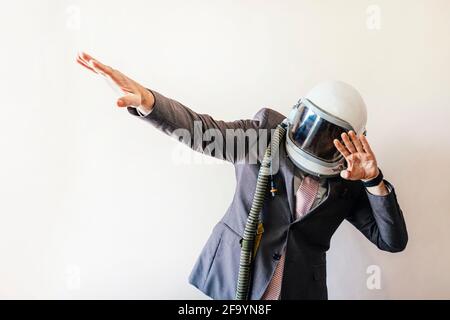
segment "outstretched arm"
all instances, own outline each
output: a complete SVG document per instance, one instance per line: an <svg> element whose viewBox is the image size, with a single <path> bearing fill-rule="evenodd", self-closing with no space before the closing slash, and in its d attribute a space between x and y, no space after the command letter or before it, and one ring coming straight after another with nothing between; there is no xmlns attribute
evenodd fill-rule
<svg viewBox="0 0 450 320"><path fill-rule="evenodd" d="M186 144L196 151L235 163L245 159L250 153L253 160L258 156L255 147L259 141L259 130L265 118L263 114L260 120L240 120L229 122L217 120L206 114L199 114L175 100L165 97L157 92L146 88L118 71L102 63L85 53L81 53L77 58L78 63L92 72L105 76L119 88L124 95L117 100L117 106L123 108L127 107L130 113L147 121L160 130Z"/></svg>

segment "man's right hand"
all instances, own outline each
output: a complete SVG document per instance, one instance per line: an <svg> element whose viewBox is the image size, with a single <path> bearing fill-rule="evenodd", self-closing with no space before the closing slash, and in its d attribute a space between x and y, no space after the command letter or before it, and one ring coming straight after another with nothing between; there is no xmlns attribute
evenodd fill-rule
<svg viewBox="0 0 450 320"><path fill-rule="evenodd" d="M115 83L119 89L123 92L124 96L118 99L117 104L120 107L132 107L137 108L147 114L152 110L155 102L153 94L144 87L126 76L119 71L103 64L86 53L80 53L77 58L77 62L84 67L95 73L108 77L111 81Z"/></svg>

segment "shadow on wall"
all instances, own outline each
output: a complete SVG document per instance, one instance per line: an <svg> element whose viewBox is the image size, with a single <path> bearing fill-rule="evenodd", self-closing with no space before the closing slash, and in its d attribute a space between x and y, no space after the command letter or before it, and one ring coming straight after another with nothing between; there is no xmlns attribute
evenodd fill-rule
<svg viewBox="0 0 450 320"><path fill-rule="evenodd" d="M333 237L331 249L328 256L328 283L330 299L450 299L450 293L450 251L447 247L450 243L450 186L450 155L446 149L432 145L409 144L394 144L388 141L383 144L383 152L379 154L380 164L387 179L394 184L399 202L404 214L409 234L409 242L405 252L394 254L380 251L346 221Z"/></svg>

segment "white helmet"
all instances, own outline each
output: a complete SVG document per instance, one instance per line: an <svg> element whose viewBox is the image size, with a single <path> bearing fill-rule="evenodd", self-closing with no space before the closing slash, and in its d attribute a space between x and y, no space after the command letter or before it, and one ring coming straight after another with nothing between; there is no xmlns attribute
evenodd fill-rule
<svg viewBox="0 0 450 320"><path fill-rule="evenodd" d="M341 170L345 169L345 160L332 143L334 139L340 139L341 133L353 130L357 134L365 133L365 128L367 120L367 113L366 106L361 96L356 89L345 83L338 81L331 81L322 83L313 88L310 92L295 105L288 119L288 124L286 140L286 149L289 156L295 165L310 174L317 176L333 177L339 174Z"/></svg>

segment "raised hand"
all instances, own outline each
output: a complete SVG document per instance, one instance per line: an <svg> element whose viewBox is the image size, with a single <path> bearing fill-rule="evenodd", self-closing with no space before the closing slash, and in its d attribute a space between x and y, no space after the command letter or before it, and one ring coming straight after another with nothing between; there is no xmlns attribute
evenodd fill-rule
<svg viewBox="0 0 450 320"><path fill-rule="evenodd" d="M347 162L347 169L342 171L341 172L341 177L348 180L369 180L377 177L379 170L375 156L365 136L363 135L357 136L354 131L350 131L349 134L345 133L341 135L344 146L339 140L335 139L334 144L338 150L345 158Z"/></svg>
<svg viewBox="0 0 450 320"><path fill-rule="evenodd" d="M88 70L106 77L116 85L124 95L116 101L119 107L131 107L138 108L147 113L151 111L154 105L154 97L152 93L140 84L129 78L120 72L106 65L95 59L86 53L80 53L77 57L77 62Z"/></svg>

